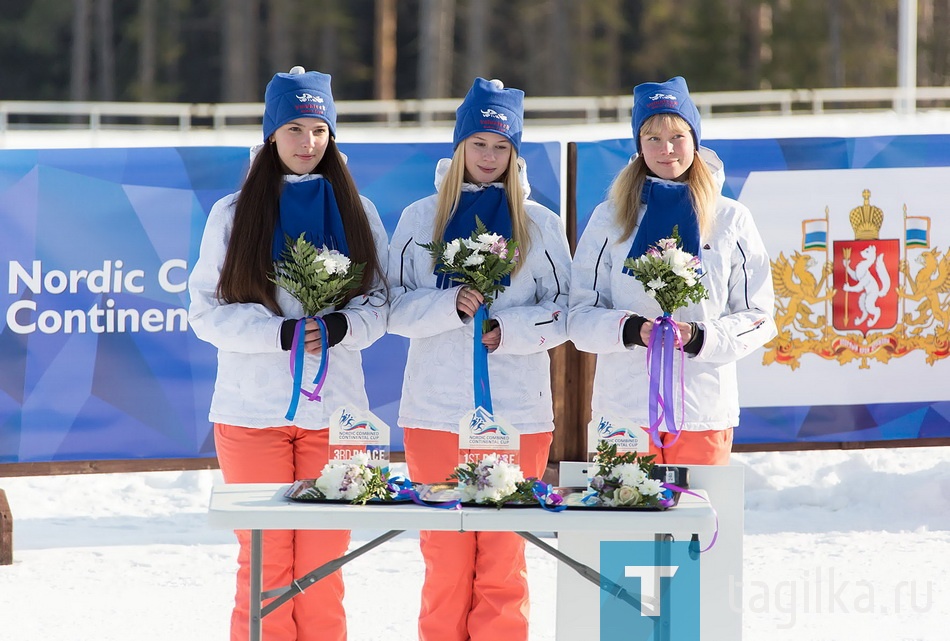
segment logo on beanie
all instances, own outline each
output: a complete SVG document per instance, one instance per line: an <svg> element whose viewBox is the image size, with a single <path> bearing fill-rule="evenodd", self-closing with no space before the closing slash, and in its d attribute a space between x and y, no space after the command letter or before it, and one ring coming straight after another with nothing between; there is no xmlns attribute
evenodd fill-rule
<svg viewBox="0 0 950 641"><path fill-rule="evenodd" d="M507 116L492 109L490 108L481 111L482 116L496 118L502 121L507 121Z"/></svg>
<svg viewBox="0 0 950 641"><path fill-rule="evenodd" d="M654 101L663 99L664 100L677 101L676 96L669 94L657 93L649 97L649 100Z"/></svg>
<svg viewBox="0 0 950 641"><path fill-rule="evenodd" d="M301 95L295 95L299 102L309 102L322 103L325 101L322 97L311 94L306 92Z"/></svg>

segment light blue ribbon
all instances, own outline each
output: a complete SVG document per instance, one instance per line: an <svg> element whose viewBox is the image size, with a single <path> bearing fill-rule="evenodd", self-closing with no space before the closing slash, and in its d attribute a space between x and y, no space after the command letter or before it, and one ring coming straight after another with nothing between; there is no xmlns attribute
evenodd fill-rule
<svg viewBox="0 0 950 641"><path fill-rule="evenodd" d="M305 328L307 317L297 320L290 355L290 367L293 378L293 387L290 404L285 417L289 422L294 419L299 403L299 398L302 393L310 401L321 401L320 393L328 371L328 346L325 323L321 317L313 317L320 329L321 351L321 358L319 367L313 382L315 386L313 392L308 392L302 389L303 381L305 346Z"/></svg>
<svg viewBox="0 0 950 641"><path fill-rule="evenodd" d="M474 326L474 353L473 360L474 404L476 409L480 407L493 415L493 409L491 395L488 364L488 351L486 346L482 344L483 329L488 320L488 311L483 303L477 310L473 320Z"/></svg>

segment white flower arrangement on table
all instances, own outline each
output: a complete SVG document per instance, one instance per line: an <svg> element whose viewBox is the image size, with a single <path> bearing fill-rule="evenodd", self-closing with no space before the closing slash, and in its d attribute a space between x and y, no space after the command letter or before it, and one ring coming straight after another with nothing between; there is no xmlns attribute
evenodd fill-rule
<svg viewBox="0 0 950 641"><path fill-rule="evenodd" d="M480 219L476 216L476 227L469 238L457 238L448 242L436 241L419 245L428 250L438 265L438 271L447 275L451 280L470 287L483 295L486 308L490 306L496 295L504 291L505 287L500 281L513 271L520 257L517 242L489 232Z"/></svg>
<svg viewBox="0 0 950 641"><path fill-rule="evenodd" d="M589 495L591 503L612 507L652 507L660 504L665 489L661 481L651 477L654 455L641 456L634 452L617 453L616 444L610 444L606 441L600 441L593 463L597 466L590 483L593 493Z"/></svg>
<svg viewBox="0 0 950 641"><path fill-rule="evenodd" d="M347 256L336 250L329 249L325 246L318 248L301 235L295 240L287 236L285 249L281 255L281 260L275 261L273 274L269 280L287 291L302 304L306 316L314 316L324 309L335 306L343 300L347 292L358 287L362 280L364 267L363 263L353 263Z"/></svg>
<svg viewBox="0 0 950 641"><path fill-rule="evenodd" d="M681 239L678 233L678 227L674 226L671 237L659 240L641 256L637 258L627 258L623 265L639 281L643 284L647 294L655 299L665 314L671 314L678 309L687 306L690 302L697 303L708 297L708 292L700 281L703 274L699 258L681 249Z"/></svg>
<svg viewBox="0 0 950 641"><path fill-rule="evenodd" d="M356 504L364 504L371 500L393 501L396 493L389 481L388 474L383 468L372 466L368 455L356 454L350 462L326 464L320 475L314 482L312 490L320 494L316 497L331 500L344 500Z"/></svg>
<svg viewBox="0 0 950 641"><path fill-rule="evenodd" d="M562 509L562 497L551 489L550 486L535 478L525 479L519 466L500 459L496 454L488 454L477 463L471 462L457 466L450 478L457 480L462 502L492 505L500 508L509 503L522 504L538 503L549 509Z"/></svg>

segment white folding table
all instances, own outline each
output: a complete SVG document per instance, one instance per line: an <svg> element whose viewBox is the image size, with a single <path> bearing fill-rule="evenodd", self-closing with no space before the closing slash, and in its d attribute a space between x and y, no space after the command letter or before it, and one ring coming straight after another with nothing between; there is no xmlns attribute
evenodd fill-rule
<svg viewBox="0 0 950 641"><path fill-rule="evenodd" d="M715 530L716 519L714 510L704 499L683 495L676 507L665 511L568 510L552 512L537 508L498 509L491 507L440 509L410 503L359 505L293 502L285 498L286 484L227 484L213 486L209 510L209 522L212 527L251 530L250 641L260 641L262 618L314 582L334 572L347 562L408 530L477 531L512 531L556 557L591 582L598 584L601 578L598 572L545 543L530 532L588 532L602 535L610 531L652 533L656 540L667 538L670 532L691 532L707 540ZM386 533L297 579L292 585L266 592L262 591L262 531L272 529L311 529L324 530L347 529L388 529ZM272 599L266 607L263 602Z"/></svg>

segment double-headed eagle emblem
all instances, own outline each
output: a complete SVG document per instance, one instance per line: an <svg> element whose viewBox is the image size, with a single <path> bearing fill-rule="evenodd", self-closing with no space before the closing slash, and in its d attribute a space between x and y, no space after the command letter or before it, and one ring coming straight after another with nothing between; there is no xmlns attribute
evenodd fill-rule
<svg viewBox="0 0 950 641"><path fill-rule="evenodd" d="M869 368L872 360L884 363L917 350L924 350L926 363L931 364L950 355L950 259L947 252L930 247L930 217L908 216L904 206L904 239L883 239L879 237L884 218L884 212L870 203L870 190L863 191L863 204L851 210L848 218L854 234L854 240L836 240L829 244L830 212L826 207L825 217L803 221L802 249L787 256L781 251L772 264L776 304L775 320L779 334L765 346L764 365L783 364L796 370L805 354L811 354L843 364L858 360L861 369Z"/></svg>

